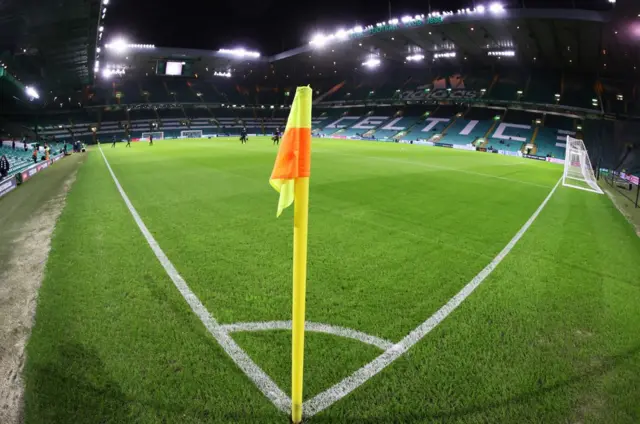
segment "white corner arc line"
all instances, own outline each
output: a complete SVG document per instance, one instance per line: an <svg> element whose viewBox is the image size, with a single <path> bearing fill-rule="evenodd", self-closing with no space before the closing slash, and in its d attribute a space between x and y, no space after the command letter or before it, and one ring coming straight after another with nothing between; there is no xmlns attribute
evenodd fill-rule
<svg viewBox="0 0 640 424"><path fill-rule="evenodd" d="M483 282L508 254L531 226L553 195L562 179L560 179L538 208L529 219L495 258L470 281L467 285L433 315L412 331L399 342L387 350L375 359L335 385L303 403L303 410L306 417L310 417L325 409L344 397L373 377L397 359L406 352L423 338L450 314Z"/></svg>
<svg viewBox="0 0 640 424"><path fill-rule="evenodd" d="M381 338L348 328L321 323L305 321L305 331L323 333L351 339L377 347L384 351L394 346L392 342ZM292 321L269 321L267 322L245 322L221 325L227 333L238 332L247 332L277 330L292 330Z"/></svg>
<svg viewBox="0 0 640 424"><path fill-rule="evenodd" d="M182 296L210 333L241 370L247 375L264 395L281 411L288 412L292 401L260 367L256 365L242 348L238 345L215 319L192 291L165 254L144 223L121 186L100 146L101 154L118 190L141 232L166 272Z"/></svg>

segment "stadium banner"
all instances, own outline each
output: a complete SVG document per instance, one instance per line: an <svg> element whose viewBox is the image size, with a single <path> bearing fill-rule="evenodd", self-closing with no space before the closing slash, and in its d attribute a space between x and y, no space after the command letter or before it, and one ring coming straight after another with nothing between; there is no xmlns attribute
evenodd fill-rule
<svg viewBox="0 0 640 424"><path fill-rule="evenodd" d="M470 89L451 89L441 88L433 89L429 86L421 86L414 90L406 91L402 93L402 100L444 100L448 99L455 100L467 100L478 99L483 96L483 92Z"/></svg>
<svg viewBox="0 0 640 424"><path fill-rule="evenodd" d="M523 156L521 152L508 151L502 150L498 150L498 153L503 154L501 155L512 156L521 157Z"/></svg>
<svg viewBox="0 0 640 424"><path fill-rule="evenodd" d="M483 147L476 147L476 151L483 152L487 152L487 148Z"/></svg>
<svg viewBox="0 0 640 424"><path fill-rule="evenodd" d="M453 145L451 144L435 142L434 145L435 146L440 147L453 148Z"/></svg>
<svg viewBox="0 0 640 424"><path fill-rule="evenodd" d="M621 179L623 179L633 184L638 185L639 185L639 177L633 175L629 175L625 173L620 173L619 175Z"/></svg>
<svg viewBox="0 0 640 424"><path fill-rule="evenodd" d="M340 139L347 139L347 136L331 136L327 138Z"/></svg>
<svg viewBox="0 0 640 424"><path fill-rule="evenodd" d="M60 154L47 161L32 165L28 168L21 172L21 184L31 178L37 173L45 169L50 165L56 162L64 157L64 154Z"/></svg>
<svg viewBox="0 0 640 424"><path fill-rule="evenodd" d="M475 151L476 149L475 147L470 144L465 144L467 145L453 145L453 148L456 149L471 151Z"/></svg>
<svg viewBox="0 0 640 424"><path fill-rule="evenodd" d="M0 197L2 197L7 194L13 190L17 187L17 183L16 178L14 175L7 180L4 180L0 185Z"/></svg>
<svg viewBox="0 0 640 424"><path fill-rule="evenodd" d="M565 161L565 160L560 159L556 158L548 157L547 156L546 161L551 163L560 164L564 165Z"/></svg>
<svg viewBox="0 0 640 424"><path fill-rule="evenodd" d="M546 161L546 157L542 157L533 155L524 154L523 157L525 158L542 161Z"/></svg>

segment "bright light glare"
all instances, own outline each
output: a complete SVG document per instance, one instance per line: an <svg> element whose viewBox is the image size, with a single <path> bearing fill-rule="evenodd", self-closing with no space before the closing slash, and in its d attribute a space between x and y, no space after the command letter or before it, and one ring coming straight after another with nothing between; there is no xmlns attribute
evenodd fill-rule
<svg viewBox="0 0 640 424"><path fill-rule="evenodd" d="M35 89L31 86L26 86L25 89L26 94L32 99L39 99L39 95Z"/></svg>
<svg viewBox="0 0 640 424"><path fill-rule="evenodd" d="M214 76L226 77L229 78L231 77L231 73L229 72L221 72L215 71L214 74Z"/></svg>
<svg viewBox="0 0 640 424"><path fill-rule="evenodd" d="M492 13L500 13L504 12L504 7L502 4L495 2L493 3L491 3L489 7L489 11Z"/></svg>
<svg viewBox="0 0 640 424"><path fill-rule="evenodd" d="M374 68L380 65L381 61L379 59L375 58L371 58L361 64L364 66L368 66L366 67Z"/></svg>
<svg viewBox="0 0 640 424"><path fill-rule="evenodd" d="M452 58L456 57L456 52L445 52L443 53L435 53L433 57L435 58L433 59L446 58Z"/></svg>
<svg viewBox="0 0 640 424"><path fill-rule="evenodd" d="M490 56L509 57L515 57L515 51L513 50L507 50L503 51L489 51L488 54Z"/></svg>
<svg viewBox="0 0 640 424"><path fill-rule="evenodd" d="M420 61L424 59L426 57L423 55L419 54L415 54L413 55L407 56L406 59L408 61Z"/></svg>
<svg viewBox="0 0 640 424"><path fill-rule="evenodd" d="M120 38L115 40L111 43L105 46L108 48L113 50L118 53L122 53L123 52L128 48L128 44L126 40L122 38Z"/></svg>
<svg viewBox="0 0 640 424"><path fill-rule="evenodd" d="M475 8L475 10L479 13L485 13L485 6L481 5L480 5Z"/></svg>
<svg viewBox="0 0 640 424"><path fill-rule="evenodd" d="M260 57L260 53L246 50L243 48L237 48L235 49L221 49L217 52L221 53L226 54L240 58L248 57L252 58L256 58Z"/></svg>

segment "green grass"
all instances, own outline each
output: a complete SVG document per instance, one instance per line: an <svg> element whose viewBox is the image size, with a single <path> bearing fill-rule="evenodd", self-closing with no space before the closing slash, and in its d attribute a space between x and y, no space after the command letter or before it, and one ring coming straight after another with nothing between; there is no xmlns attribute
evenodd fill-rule
<svg viewBox="0 0 640 424"><path fill-rule="evenodd" d="M640 308L640 239L605 196L560 187L527 234L480 288L417 346L354 392L313 418L310 422L508 422L631 423L640 421ZM99 152L93 151L80 171L55 232L32 337L28 347L26 409L26 423L287 422L222 351L182 299L145 242L118 193ZM311 185L307 319L347 327L396 342L435 312L491 261L529 218L561 177L560 166L512 157L421 146L314 139ZM291 211L275 219L277 195L267 184L276 151L267 138L253 138L244 146L234 139L168 141L104 149L114 171L131 200L159 244L212 315L222 323L266 321L291 319ZM378 355L377 348L328 335L309 334L305 362L306 399L329 387ZM278 331L259 333L234 333L233 337L283 389L289 391L289 332Z"/></svg>

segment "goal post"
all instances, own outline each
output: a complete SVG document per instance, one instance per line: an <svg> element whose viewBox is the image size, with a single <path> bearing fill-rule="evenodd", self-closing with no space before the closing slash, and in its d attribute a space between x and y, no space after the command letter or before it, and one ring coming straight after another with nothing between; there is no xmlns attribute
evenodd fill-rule
<svg viewBox="0 0 640 424"><path fill-rule="evenodd" d="M182 138L203 138L203 131L201 130L182 130L180 136Z"/></svg>
<svg viewBox="0 0 640 424"><path fill-rule="evenodd" d="M563 180L563 186L569 187L592 192L603 194L602 190L598 184L588 154L587 150L582 140L567 136Z"/></svg>
<svg viewBox="0 0 640 424"><path fill-rule="evenodd" d="M143 132L140 139L149 140L150 136L152 135L154 139L158 140L159 139L164 139L164 132L163 131L159 131L155 132Z"/></svg>

